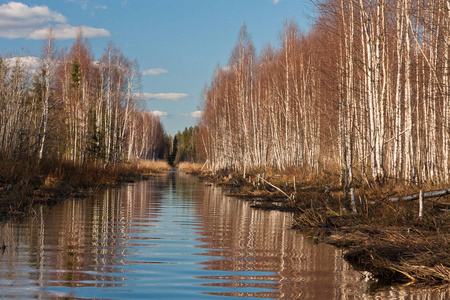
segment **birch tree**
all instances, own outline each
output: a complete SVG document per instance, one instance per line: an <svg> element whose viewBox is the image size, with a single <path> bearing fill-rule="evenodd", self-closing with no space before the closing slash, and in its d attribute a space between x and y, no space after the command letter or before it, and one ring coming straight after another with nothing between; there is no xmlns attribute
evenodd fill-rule
<svg viewBox="0 0 450 300"><path fill-rule="evenodd" d="M282 170L290 166L314 172L336 172L336 166L340 166L344 186L351 185L353 177L358 176L370 183L383 184L386 178L392 178L413 184L424 182L449 182L450 157L449 50L450 3L446 0L431 1L397 0L318 0L319 13L316 24L305 36L298 32L294 24L286 22L281 32L279 49L265 48L254 62L248 72L244 72L244 40L248 33L241 31L239 41L232 52L228 70L216 70L210 85L206 88L203 118L200 122L202 141L209 164L215 168L234 168L245 172L247 168L268 167Z"/></svg>
<svg viewBox="0 0 450 300"><path fill-rule="evenodd" d="M53 83L55 68L56 59L54 40L53 28L51 26L48 31L47 38L43 46L41 64L40 70L41 70L43 77L42 100L43 104L42 113L42 117L40 133L39 146L39 152L38 157L40 161L43 158L45 142L46 140L48 127L49 113L50 100L51 94L51 90Z"/></svg>

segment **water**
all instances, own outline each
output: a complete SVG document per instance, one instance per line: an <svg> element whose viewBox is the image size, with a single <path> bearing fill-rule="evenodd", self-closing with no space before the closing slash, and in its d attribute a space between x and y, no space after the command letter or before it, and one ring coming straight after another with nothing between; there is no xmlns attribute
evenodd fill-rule
<svg viewBox="0 0 450 300"><path fill-rule="evenodd" d="M172 173L165 176L106 190L91 198L68 200L51 207L45 206L37 207L36 216L19 222L0 223L0 247L5 244L6 248L0 250L0 298L37 299L59 298L134 299L224 299L245 297L254 298L297 299L447 299L450 295L449 291L411 288L406 286L375 288L367 273L355 271L343 260L341 251L331 246L314 243L299 231L291 230L292 216L287 213L251 209L247 202L225 197L219 188L206 186L196 178L182 173Z"/></svg>

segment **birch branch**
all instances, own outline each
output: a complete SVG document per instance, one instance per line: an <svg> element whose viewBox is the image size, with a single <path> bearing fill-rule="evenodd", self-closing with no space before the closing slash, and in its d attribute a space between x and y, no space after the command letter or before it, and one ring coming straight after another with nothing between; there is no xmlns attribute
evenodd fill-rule
<svg viewBox="0 0 450 300"><path fill-rule="evenodd" d="M450 194L450 188L447 188L449 189L445 189L436 191L427 192L423 193L423 199L430 198L439 197L444 196ZM414 194L402 197L390 198L387 200L392 202L407 201L418 200L420 196L420 193L416 193Z"/></svg>

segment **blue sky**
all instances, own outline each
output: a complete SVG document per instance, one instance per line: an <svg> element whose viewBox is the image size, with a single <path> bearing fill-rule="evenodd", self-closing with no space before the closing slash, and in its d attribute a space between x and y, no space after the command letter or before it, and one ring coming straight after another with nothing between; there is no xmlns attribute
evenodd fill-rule
<svg viewBox="0 0 450 300"><path fill-rule="evenodd" d="M46 0L18 1L0 1L0 54L39 56L45 30L50 23L55 27L58 47L71 46L78 27L82 25L84 34L88 39L96 59L100 57L109 40L119 47L128 58L138 60L141 71L145 74L142 78L142 92L148 97L144 101L146 110L154 111L161 116L161 120L167 132L172 135L186 127L195 125L201 108L201 94L205 84L209 83L214 70L219 62L224 67L236 42L239 29L245 23L258 52L268 43L279 47L279 34L286 20L294 19L302 30L306 31L313 22L314 6L309 0Z"/></svg>

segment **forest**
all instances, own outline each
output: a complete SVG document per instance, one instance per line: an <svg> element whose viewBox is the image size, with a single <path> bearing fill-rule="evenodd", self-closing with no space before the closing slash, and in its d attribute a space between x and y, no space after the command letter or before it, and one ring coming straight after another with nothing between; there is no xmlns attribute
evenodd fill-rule
<svg viewBox="0 0 450 300"><path fill-rule="evenodd" d="M0 57L0 161L34 163L44 161L63 161L82 166L88 163L103 165L120 162L126 162L137 158L154 160L164 156L166 137L160 121L149 112L143 110L143 104L139 101L140 83L140 73L137 61L128 59L111 41L99 59L95 60L87 39L83 38L81 30L70 49L56 49L51 27L42 48L42 52L36 69L29 62L29 57Z"/></svg>
<svg viewBox="0 0 450 300"><path fill-rule="evenodd" d="M185 128L182 133L180 130L174 137L169 136L169 144L172 147L169 149L168 162L171 166L176 166L183 162L197 163L202 162L204 158L198 146L199 145L198 134L199 131L198 126L193 127Z"/></svg>
<svg viewBox="0 0 450 300"><path fill-rule="evenodd" d="M140 178L144 174L160 172L169 168L168 164L154 161L167 158L168 138L159 119L144 109L140 96L140 74L138 62L128 58L110 41L99 58L95 59L87 39L83 37L81 30L70 48L57 49L53 35L53 31L50 26L39 58L16 54L0 55L0 170L0 218L33 213L33 203L49 203L71 196L85 196L98 188Z"/></svg>
<svg viewBox="0 0 450 300"><path fill-rule="evenodd" d="M319 12L315 25L307 32L301 32L294 21L287 21L280 32L278 48L267 44L258 54L245 25L241 29L227 65L217 67L208 86L204 90L204 112L199 125L199 138L209 167L214 170L226 169L244 172L251 169L265 167L281 170L294 167L314 173L335 172L341 174L343 184L350 184L356 177L371 183L381 183L392 178L413 184L450 182L450 102L449 98L450 4L445 0L322 0L316 2Z"/></svg>
<svg viewBox="0 0 450 300"><path fill-rule="evenodd" d="M228 195L251 201L253 208L293 211L294 228L320 230L313 242L323 241L346 248L346 258L378 278L410 282L450 283L449 205L448 200L450 177L450 1L445 0L316 0L318 14L311 29L303 33L293 19L286 21L279 34L279 44L256 49L245 24L240 29L236 43L225 66L218 65L203 92L203 110L197 126L184 129L173 136L167 136L159 119L146 110L140 98L140 74L138 62L128 58L111 41L97 60L81 31L70 48L57 49L51 27L36 66L30 63L30 57L13 55L0 57L0 221L6 213L15 216L33 212L34 203L55 203L64 197L82 197L103 187L126 181L134 181L168 170L179 170L200 175L206 186L219 185L229 190ZM139 166L157 171L139 174ZM158 165L151 165L158 159L168 160ZM445 186L441 191L422 191ZM426 198L439 198L425 202Z"/></svg>

